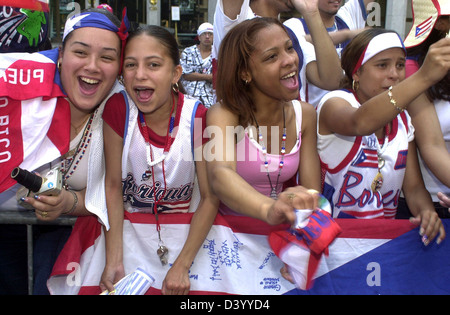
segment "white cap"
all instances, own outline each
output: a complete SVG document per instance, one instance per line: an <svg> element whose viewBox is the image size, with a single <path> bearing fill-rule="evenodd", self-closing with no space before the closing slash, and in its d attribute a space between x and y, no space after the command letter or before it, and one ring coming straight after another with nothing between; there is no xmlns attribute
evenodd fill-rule
<svg viewBox="0 0 450 315"><path fill-rule="evenodd" d="M209 32L213 33L213 25L207 22L200 25L197 31L197 35L200 36L202 34L206 32Z"/></svg>

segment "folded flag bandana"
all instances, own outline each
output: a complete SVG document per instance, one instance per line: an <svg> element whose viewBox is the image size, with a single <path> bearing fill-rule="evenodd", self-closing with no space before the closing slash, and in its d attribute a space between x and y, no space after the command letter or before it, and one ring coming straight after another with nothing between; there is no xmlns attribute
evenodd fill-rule
<svg viewBox="0 0 450 315"><path fill-rule="evenodd" d="M282 231L274 231L269 236L269 243L274 252L287 266L289 273L293 279L297 288L304 290L312 288L314 276L317 270L322 254L328 255L328 247L342 231L338 224L331 218L331 207L328 201L325 197L321 196L318 209L314 210L296 210L297 221L290 229Z"/></svg>
<svg viewBox="0 0 450 315"><path fill-rule="evenodd" d="M122 14L122 21L120 27L117 27L108 17L103 14L96 12L84 12L71 16L66 22L64 31L63 36L63 42L70 33L77 29L86 27L90 27L99 28L112 31L118 35L121 41L121 68L122 70L123 59L123 55L126 43L128 36L128 30L130 26L129 21L127 17L127 10L128 9L124 8Z"/></svg>
<svg viewBox="0 0 450 315"><path fill-rule="evenodd" d="M48 17L48 0L23 0L19 1L15 0L0 0L0 53L17 52L35 52L48 41L49 18Z"/></svg>

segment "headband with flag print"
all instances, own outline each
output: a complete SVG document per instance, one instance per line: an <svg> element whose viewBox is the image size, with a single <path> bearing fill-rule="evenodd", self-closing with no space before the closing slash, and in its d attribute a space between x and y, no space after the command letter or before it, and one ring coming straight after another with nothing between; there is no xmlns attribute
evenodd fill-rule
<svg viewBox="0 0 450 315"><path fill-rule="evenodd" d="M400 36L395 32L386 32L388 33L383 33L376 36L371 40L360 57L352 73L352 75L356 73L360 67L366 63L370 59L379 53L385 50L392 48L402 48L406 55L406 50L402 40Z"/></svg>
<svg viewBox="0 0 450 315"><path fill-rule="evenodd" d="M130 26L129 21L127 17L127 10L128 9L124 8L122 14L122 19L120 27L118 27L105 15L101 13L97 12L84 12L71 16L66 22L64 31L63 36L63 43L69 34L75 30L86 27L91 27L103 29L111 31L115 33L119 36L122 45L121 52L121 62L120 69L122 69L123 62L123 58L126 41L128 37L128 30Z"/></svg>

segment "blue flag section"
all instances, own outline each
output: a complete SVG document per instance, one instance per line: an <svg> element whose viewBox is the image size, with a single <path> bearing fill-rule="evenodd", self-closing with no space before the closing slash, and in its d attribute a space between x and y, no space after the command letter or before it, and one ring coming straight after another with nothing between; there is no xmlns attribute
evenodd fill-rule
<svg viewBox="0 0 450 315"><path fill-rule="evenodd" d="M417 294L434 295L450 294L450 240L446 239L439 245L434 241L427 246L422 244L418 226L411 230L391 239L386 239L383 244L336 268L316 278L313 286L309 291L293 290L286 294L308 294L313 295L317 294L362 295L391 295L402 294L413 295ZM447 234L450 230L450 220L443 220ZM367 239L367 243L380 241L382 239ZM365 249L359 248L354 248L358 251ZM380 230L380 238L384 232ZM339 219L339 223L344 222ZM337 250L335 245L333 249Z"/></svg>

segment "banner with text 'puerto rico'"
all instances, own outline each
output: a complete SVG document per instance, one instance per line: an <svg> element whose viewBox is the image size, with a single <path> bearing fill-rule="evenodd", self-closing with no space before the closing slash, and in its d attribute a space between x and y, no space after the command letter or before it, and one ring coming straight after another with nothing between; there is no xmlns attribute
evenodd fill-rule
<svg viewBox="0 0 450 315"><path fill-rule="evenodd" d="M59 83L59 75L56 70L56 62L58 55L58 49L36 53L16 53L0 54L0 193L16 183L10 177L11 171L18 166L31 171L59 157L68 150L70 139L70 108Z"/></svg>

